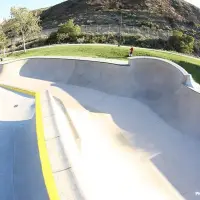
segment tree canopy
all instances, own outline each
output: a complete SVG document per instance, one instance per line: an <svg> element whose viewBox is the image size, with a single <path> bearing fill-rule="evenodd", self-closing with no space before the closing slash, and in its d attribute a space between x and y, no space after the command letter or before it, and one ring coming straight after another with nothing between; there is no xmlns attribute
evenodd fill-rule
<svg viewBox="0 0 200 200"><path fill-rule="evenodd" d="M170 49L172 49L179 52L184 53L192 53L194 49L194 41L195 43L194 37L184 34L183 33L183 32L175 30L173 33L173 36L170 37L168 41Z"/></svg>
<svg viewBox="0 0 200 200"><path fill-rule="evenodd" d="M5 47L7 43L7 38L4 32L2 27L0 27L0 49L4 49L4 55L5 53Z"/></svg>
<svg viewBox="0 0 200 200"><path fill-rule="evenodd" d="M41 28L39 24L39 17L36 16L30 11L26 8L20 8L12 7L11 10L11 16L13 21L13 25L17 35L22 37L24 49L25 52L26 50L26 40L31 37L33 37L40 33L41 29Z"/></svg>

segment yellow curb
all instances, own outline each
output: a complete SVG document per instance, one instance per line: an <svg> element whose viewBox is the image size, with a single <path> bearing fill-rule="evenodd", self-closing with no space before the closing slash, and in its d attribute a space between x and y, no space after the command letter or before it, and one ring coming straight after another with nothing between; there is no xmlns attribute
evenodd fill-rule
<svg viewBox="0 0 200 200"><path fill-rule="evenodd" d="M60 199L58 193L53 175L47 150L44 135L44 129L42 117L41 101L40 97L40 93L24 89L7 85L1 84L0 83L0 87L1 87L15 91L29 95L35 97L35 105L36 119L36 130L38 146L39 153L43 176L49 198L51 200L58 200Z"/></svg>

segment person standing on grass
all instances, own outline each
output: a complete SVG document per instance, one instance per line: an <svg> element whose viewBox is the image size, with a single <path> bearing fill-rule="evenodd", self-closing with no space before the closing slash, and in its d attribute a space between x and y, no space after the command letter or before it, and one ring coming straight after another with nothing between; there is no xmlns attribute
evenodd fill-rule
<svg viewBox="0 0 200 200"><path fill-rule="evenodd" d="M129 57L132 57L133 55L133 53L134 49L132 45L130 49Z"/></svg>

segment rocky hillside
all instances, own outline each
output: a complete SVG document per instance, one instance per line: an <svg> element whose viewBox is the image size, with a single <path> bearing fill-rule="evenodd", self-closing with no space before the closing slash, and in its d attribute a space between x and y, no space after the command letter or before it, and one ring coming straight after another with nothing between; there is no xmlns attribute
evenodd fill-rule
<svg viewBox="0 0 200 200"><path fill-rule="evenodd" d="M43 28L52 28L56 27L60 24L73 17L77 23L81 25L92 24L118 24L122 12L123 24L130 25L138 25L152 23L156 24L162 28L167 27L172 28L176 28L176 26L199 26L200 22L200 9L182 0L68 0L42 11L40 15L41 16L42 24Z"/></svg>

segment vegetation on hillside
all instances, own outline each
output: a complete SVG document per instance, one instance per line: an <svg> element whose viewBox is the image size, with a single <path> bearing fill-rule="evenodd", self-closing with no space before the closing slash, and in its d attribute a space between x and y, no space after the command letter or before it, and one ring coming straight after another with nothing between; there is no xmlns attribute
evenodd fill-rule
<svg viewBox="0 0 200 200"><path fill-rule="evenodd" d="M200 33L200 9L182 0L119 0L69 0L45 9L41 9L31 12L32 14L44 28L58 27L61 25L66 23L70 19L74 19L75 24L79 25L84 24L92 25L113 24L120 27L125 25L133 27L137 27L137 31L141 29L141 33L127 34L112 33L112 28L107 33L101 34L84 32L74 36L68 34L66 30L61 31L61 27L59 28L59 32L51 34L50 38L46 42L45 39L33 41L34 37L26 38L28 48L39 46L46 44L59 43L106 43L117 44L120 37L122 44L129 45L133 45L143 47L178 51L184 53L193 53L196 55L200 55ZM19 29L13 28L13 18L4 24L5 33L9 41L8 47L11 52L14 48L18 50L22 48L22 42L15 40L17 33L20 37L24 35L17 30ZM180 32L182 36L169 35L173 32ZM142 34L146 29L149 34ZM160 33L167 33L162 37ZM153 36L157 33L156 37Z"/></svg>
<svg viewBox="0 0 200 200"><path fill-rule="evenodd" d="M170 37L168 41L169 46L170 50L172 50L183 53L192 53L194 50L194 41L195 41L193 37L182 33L183 32L178 31L174 31L173 36Z"/></svg>
<svg viewBox="0 0 200 200"><path fill-rule="evenodd" d="M3 53L5 57L5 50L7 42L7 38L1 26L0 29L0 49L3 49Z"/></svg>
<svg viewBox="0 0 200 200"><path fill-rule="evenodd" d="M61 23L63 23L71 18L74 18L76 23L80 24L118 24L122 12L123 18L123 24L135 26L136 25L144 25L145 22L149 22L154 24L160 28L176 28L179 26L197 28L196 25L200 24L200 9L182 0L127 0L68 0L44 10L41 15L42 26L46 28L57 27Z"/></svg>
<svg viewBox="0 0 200 200"><path fill-rule="evenodd" d="M126 34L119 34L121 35L111 33L101 34L82 33L79 25L75 24L72 19L63 24L59 26L58 31L51 33L49 37L40 39L34 39L34 34L39 32L40 28L38 24L38 18L32 15L33 14L29 15L30 11L25 10L28 14L19 15L19 17L25 18L24 24L20 24L20 20L15 17L7 24L3 26L4 34L11 40L10 51L12 51L14 45L17 50L23 49L41 46L54 44L69 43L94 43L131 45L147 48L168 50L173 51L190 54L194 53L196 55L200 54L200 44L197 39L184 33L180 31L175 30L172 36L167 39L156 39L146 38L140 35ZM13 44L12 38L18 36L22 36L22 41ZM12 28L9 32L7 28ZM20 26L24 27L21 30ZM25 45L27 41L29 44ZM18 12L21 11L19 8ZM28 41L28 37L30 38Z"/></svg>
<svg viewBox="0 0 200 200"><path fill-rule="evenodd" d="M141 32L139 41L133 45L150 48L155 48L170 49L172 48L166 48L166 41L165 35L162 36L158 33L166 33L166 37L175 30L182 32L184 36L188 35L194 38L194 43L195 49L194 53L200 55L200 49L198 40L200 39L200 9L183 0L119 0L68 0L44 10L41 14L41 25L45 28L50 28L59 26L59 24L64 23L68 20L73 18L76 24L92 26L97 25L116 25L135 28ZM190 50L186 51L181 48L174 48L174 50L184 52L191 52ZM142 34L147 30L148 34ZM139 37L135 33L133 37ZM126 39L125 44L129 44ZM108 29L111 33L112 30ZM85 40L89 37L93 36L88 36ZM156 35L156 38L153 36Z"/></svg>
<svg viewBox="0 0 200 200"><path fill-rule="evenodd" d="M74 24L73 20L69 20L68 22L60 26L57 32L52 33L49 37L46 42L48 44L71 43L100 43L121 44L132 45L149 48L154 48L168 50L176 51L178 52L191 54L195 50L196 52L195 46L195 42L194 37L184 34L180 31L174 31L173 35L167 40L155 39L145 39L141 37L134 35L127 34L125 35L121 35L119 39L119 35L109 34L104 34L100 35L96 34L81 34L80 28L79 26Z"/></svg>

